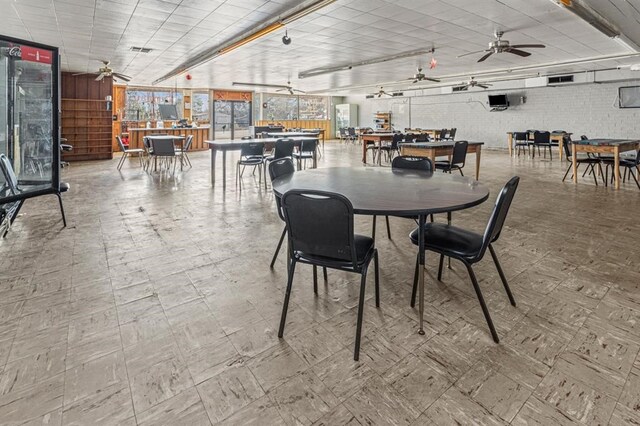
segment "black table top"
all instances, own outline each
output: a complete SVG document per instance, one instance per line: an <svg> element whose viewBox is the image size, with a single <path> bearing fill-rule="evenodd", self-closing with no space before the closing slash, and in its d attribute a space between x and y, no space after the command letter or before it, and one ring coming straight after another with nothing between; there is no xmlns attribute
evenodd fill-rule
<svg viewBox="0 0 640 426"><path fill-rule="evenodd" d="M423 148L427 149L428 148L454 147L455 143L454 141L439 141L437 142L416 142L400 143L400 144L408 147ZM468 141L468 145L484 145L484 142L476 142Z"/></svg>
<svg viewBox="0 0 640 426"><path fill-rule="evenodd" d="M632 143L640 144L640 140L630 139L591 139L587 140L573 140L572 144L583 145L608 146L622 145Z"/></svg>
<svg viewBox="0 0 640 426"><path fill-rule="evenodd" d="M146 138L153 140L168 140L185 139L185 137L184 136L172 135L147 135Z"/></svg>
<svg viewBox="0 0 640 426"><path fill-rule="evenodd" d="M265 132L267 133L269 137L284 138L300 136L306 136L319 135L320 131L302 131L300 132Z"/></svg>
<svg viewBox="0 0 640 426"><path fill-rule="evenodd" d="M282 138L252 138L254 139L234 140L213 140L215 141L207 140L203 142L207 144L212 148L218 150L240 150L243 145L254 143L258 143L273 144ZM293 142L298 142L318 140L317 136L294 136L286 138L295 141Z"/></svg>
<svg viewBox="0 0 640 426"><path fill-rule="evenodd" d="M342 194L350 200L356 214L367 214L403 216L412 216L465 209L482 203L489 197L489 189L471 178L441 173L435 173L410 170L391 170L387 168L345 168L328 168L300 171L274 180L273 188L276 195L281 196L290 189L320 190Z"/></svg>

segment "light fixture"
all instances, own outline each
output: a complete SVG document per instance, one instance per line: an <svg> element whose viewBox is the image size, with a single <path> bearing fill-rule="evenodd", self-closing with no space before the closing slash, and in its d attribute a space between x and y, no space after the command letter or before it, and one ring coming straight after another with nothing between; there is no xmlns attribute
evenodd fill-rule
<svg viewBox="0 0 640 426"><path fill-rule="evenodd" d="M610 38L618 36L620 33L616 27L605 19L602 15L582 1L580 0L549 0L558 6L566 9L574 13L592 26Z"/></svg>
<svg viewBox="0 0 640 426"><path fill-rule="evenodd" d="M302 71L297 75L301 79L344 70L349 70L355 67L380 63L405 58L430 53L434 49L422 49L420 50L408 51L385 57L380 57L349 64L345 64L329 67L324 67Z"/></svg>
<svg viewBox="0 0 640 426"><path fill-rule="evenodd" d="M282 37L282 41L284 45L288 45L291 44L291 39L288 35L288 33L289 32L285 31L285 35Z"/></svg>
<svg viewBox="0 0 640 426"><path fill-rule="evenodd" d="M621 34L613 38L614 41L623 47L632 52L640 52L640 47L632 41L625 36Z"/></svg>
<svg viewBox="0 0 640 426"><path fill-rule="evenodd" d="M309 1L303 2L299 5L292 8L282 15L270 19L266 21L255 30L243 33L221 44L208 49L192 57L168 73L154 81L153 84L157 84L176 76L190 69L207 62L217 57L264 36L282 27L322 8L336 1L337 0L321 0L317 1Z"/></svg>

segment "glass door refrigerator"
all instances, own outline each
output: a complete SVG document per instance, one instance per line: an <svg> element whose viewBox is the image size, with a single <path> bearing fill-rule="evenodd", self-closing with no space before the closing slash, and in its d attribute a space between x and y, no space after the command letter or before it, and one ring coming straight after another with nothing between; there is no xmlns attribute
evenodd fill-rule
<svg viewBox="0 0 640 426"><path fill-rule="evenodd" d="M336 122L336 137L339 138L340 134L339 129L343 128L356 127L358 126L358 104L338 104L335 106Z"/></svg>
<svg viewBox="0 0 640 426"><path fill-rule="evenodd" d="M59 97L59 85L60 77L58 48L2 36L0 36L0 228L8 225L8 221L16 214L25 199L40 195L56 193L59 189L60 164Z"/></svg>

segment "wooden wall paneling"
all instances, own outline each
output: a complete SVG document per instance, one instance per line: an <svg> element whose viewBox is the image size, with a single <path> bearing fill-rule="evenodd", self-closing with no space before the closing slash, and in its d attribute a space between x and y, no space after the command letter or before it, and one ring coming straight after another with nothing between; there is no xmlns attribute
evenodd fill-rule
<svg viewBox="0 0 640 426"><path fill-rule="evenodd" d="M256 120L255 123L256 126L265 126L271 124L279 124L283 125L287 129L294 128L313 129L317 128L320 129L324 129L325 140L333 139L331 131L331 120Z"/></svg>

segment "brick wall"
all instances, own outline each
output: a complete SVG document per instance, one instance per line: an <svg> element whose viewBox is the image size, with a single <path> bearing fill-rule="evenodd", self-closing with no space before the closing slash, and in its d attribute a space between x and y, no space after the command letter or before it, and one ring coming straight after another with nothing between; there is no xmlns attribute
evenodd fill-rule
<svg viewBox="0 0 640 426"><path fill-rule="evenodd" d="M587 84L553 87L509 89L490 91L475 91L445 95L419 96L408 98L365 99L363 95L346 97L345 102L359 104L359 122L364 126L373 125L373 114L377 111L407 111L408 116L392 117L392 122L401 130L408 123L413 127L429 128L458 127L456 139L484 141L489 148L506 148L506 132L529 129L552 130L565 130L574 133L574 137L585 134L591 137L640 138L640 109L617 109L618 86L640 85L640 80L614 83ZM506 93L512 105L504 112L490 112L487 103L487 94L497 94ZM398 105L409 102L410 107L401 109ZM520 104L520 96L526 96L526 104Z"/></svg>

